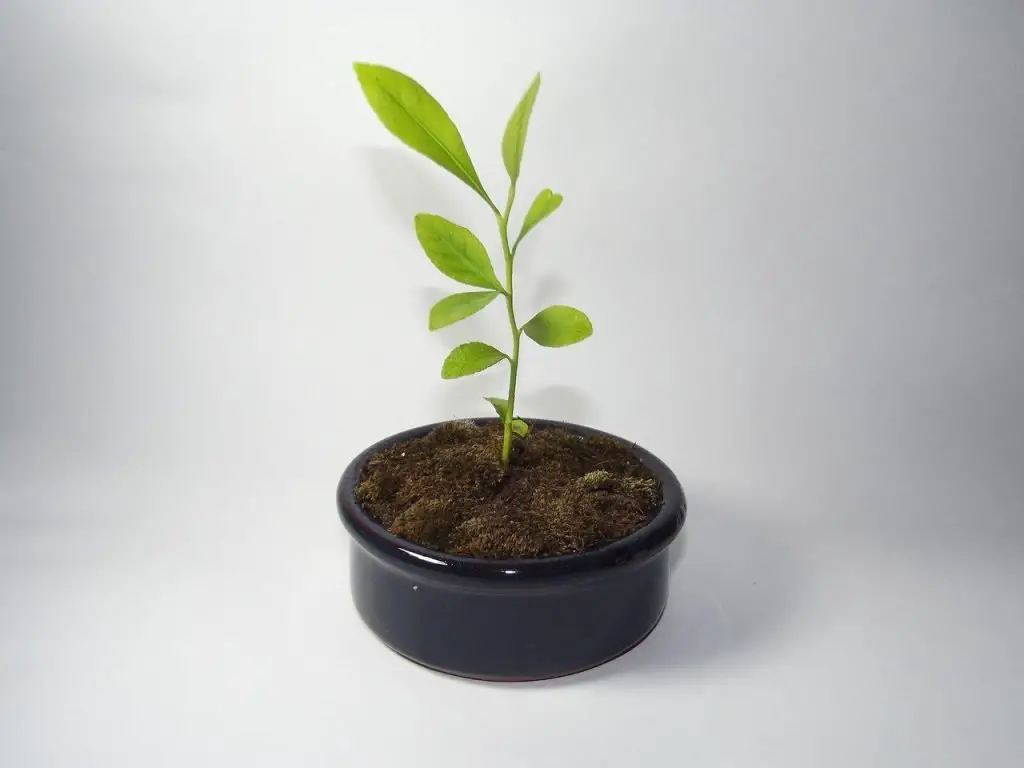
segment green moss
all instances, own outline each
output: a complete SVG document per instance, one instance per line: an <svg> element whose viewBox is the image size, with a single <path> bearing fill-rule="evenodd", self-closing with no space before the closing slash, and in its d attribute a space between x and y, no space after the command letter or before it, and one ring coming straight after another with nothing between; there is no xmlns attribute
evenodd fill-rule
<svg viewBox="0 0 1024 768"><path fill-rule="evenodd" d="M584 489L588 490L607 489L617 480L613 474L605 470L595 470L585 474L580 478L579 483Z"/></svg>

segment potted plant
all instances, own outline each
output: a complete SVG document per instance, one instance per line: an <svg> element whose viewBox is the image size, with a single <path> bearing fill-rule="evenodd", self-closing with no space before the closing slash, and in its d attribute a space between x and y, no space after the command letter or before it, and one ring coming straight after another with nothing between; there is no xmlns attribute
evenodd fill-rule
<svg viewBox="0 0 1024 768"><path fill-rule="evenodd" d="M541 82L536 76L507 122L501 149L510 184L505 204L499 209L485 190L456 126L440 104L415 80L388 67L357 62L353 67L366 99L381 122L399 140L457 177L477 194L495 215L503 259L504 279L498 278L484 245L471 231L436 214L415 215L415 233L427 257L446 276L473 289L452 294L433 305L427 322L431 331L451 325L495 303L503 304L511 333L507 352L476 340L458 345L443 360L441 378L468 376L498 364L508 364L508 388L503 397L487 397L498 417L429 424L393 435L365 449L345 468L336 493L341 518L352 535L351 586L355 605L364 622L384 643L407 658L437 670L478 679L510 681L555 677L598 666L637 645L655 627L665 607L669 580L668 546L684 524L686 504L679 482L664 462L636 445L588 427L561 422L520 418L515 409L521 346L525 339L550 348L578 343L592 334L592 323L582 311L561 304L545 308L520 326L515 314L513 272L517 251L530 231L559 208L563 197L546 188L534 198L514 239L510 234L510 221L530 118Z"/></svg>

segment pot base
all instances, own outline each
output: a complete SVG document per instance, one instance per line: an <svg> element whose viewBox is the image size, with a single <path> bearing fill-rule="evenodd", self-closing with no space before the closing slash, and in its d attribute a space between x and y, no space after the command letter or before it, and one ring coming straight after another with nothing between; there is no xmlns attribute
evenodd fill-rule
<svg viewBox="0 0 1024 768"><path fill-rule="evenodd" d="M513 677L475 676L452 670L429 665L405 654L387 643L383 643L388 650L419 667L434 672L462 679L488 683L507 684L515 684L530 683L556 680L584 673L612 662L624 656L639 646L654 632L661 620L663 614L661 614L646 634L626 649L616 654L596 663L566 672L538 677Z"/></svg>
<svg viewBox="0 0 1024 768"><path fill-rule="evenodd" d="M385 644L400 655L428 668L456 676L488 681L530 681L562 677L604 664L633 648L647 637L661 618L667 599L669 557L667 549L642 563L616 568L583 580L551 579L524 585L457 579L439 579L428 573L395 565L355 544L351 553L351 585L354 602L362 620Z"/></svg>

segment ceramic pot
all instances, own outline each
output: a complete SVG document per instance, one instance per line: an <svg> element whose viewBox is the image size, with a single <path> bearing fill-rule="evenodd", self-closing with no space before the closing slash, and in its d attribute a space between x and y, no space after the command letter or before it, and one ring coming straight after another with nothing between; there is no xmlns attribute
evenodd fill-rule
<svg viewBox="0 0 1024 768"><path fill-rule="evenodd" d="M489 681L527 681L563 676L598 666L634 648L655 628L665 608L669 586L669 545L685 524L686 500L678 479L662 461L635 445L631 452L660 480L664 504L650 523L628 536L586 553L522 560L495 560L446 555L392 535L361 509L353 491L369 458L392 444L422 436L438 425L432 424L395 434L367 448L348 464L337 488L337 501L342 521L351 534L351 592L359 616L380 640L399 654L426 667L454 675ZM615 436L575 424L530 419L531 429L559 427L581 435ZM497 419L476 419L481 425Z"/></svg>

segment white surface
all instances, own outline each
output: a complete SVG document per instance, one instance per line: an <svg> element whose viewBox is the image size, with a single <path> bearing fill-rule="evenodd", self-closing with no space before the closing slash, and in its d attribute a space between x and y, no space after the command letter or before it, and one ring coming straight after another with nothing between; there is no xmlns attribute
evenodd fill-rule
<svg viewBox="0 0 1024 768"><path fill-rule="evenodd" d="M7 2L0 3L0 764L6 768L81 766L494 766L636 765L873 767L1018 766L1024 763L1024 513L1022 509L1024 280L1024 16L1018 3L433 2L385 2L372 12L346 2ZM535 69L545 75L527 147L520 197L551 185L567 203L522 246L520 315L551 301L578 304L595 319L595 338L565 351L526 349L521 376L523 413L585 422L638 440L678 470L692 507L665 621L643 646L604 668L555 683L502 688L442 678L395 658L359 624L347 597L347 540L333 509L334 482L347 460L370 441L418 422L488 412L480 396L500 391L500 371L451 384L436 377L446 346L474 337L502 341L500 311L432 336L425 331L426 308L448 286L416 249L411 215L430 210L472 225L494 249L493 222L467 189L391 141L366 108L348 66L357 58L391 64L417 75L451 111L493 196L504 194L499 142L504 121Z"/></svg>

